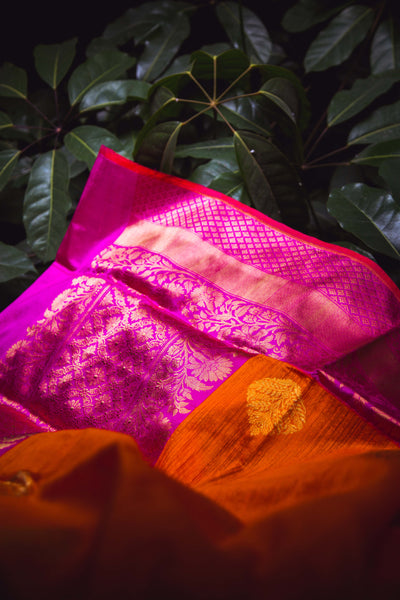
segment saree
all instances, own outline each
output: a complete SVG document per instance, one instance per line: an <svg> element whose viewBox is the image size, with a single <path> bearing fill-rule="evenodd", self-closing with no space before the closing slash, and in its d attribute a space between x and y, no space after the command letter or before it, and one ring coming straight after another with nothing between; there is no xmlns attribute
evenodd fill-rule
<svg viewBox="0 0 400 600"><path fill-rule="evenodd" d="M353 252L307 237L225 196L198 185L144 168L102 147L55 261L34 285L0 315L0 527L0 564L3 570L4 593L12 597L102 598L117 592L139 598L284 598L398 597L400 583L395 566L400 546L400 385L400 291L377 265ZM21 567L28 577L17 578Z"/></svg>

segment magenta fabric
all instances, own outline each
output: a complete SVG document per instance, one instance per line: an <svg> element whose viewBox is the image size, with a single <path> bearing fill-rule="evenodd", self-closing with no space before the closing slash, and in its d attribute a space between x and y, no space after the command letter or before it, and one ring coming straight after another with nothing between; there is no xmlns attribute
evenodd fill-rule
<svg viewBox="0 0 400 600"><path fill-rule="evenodd" d="M27 436L42 431L93 426L128 433L136 439L144 455L153 463L178 424L252 355L262 353L288 362L309 374L392 437L400 441L400 291L376 264L350 251L306 237L225 196L192 183L149 170L102 147L71 224L53 264L35 284L0 315L0 441L4 451Z"/></svg>

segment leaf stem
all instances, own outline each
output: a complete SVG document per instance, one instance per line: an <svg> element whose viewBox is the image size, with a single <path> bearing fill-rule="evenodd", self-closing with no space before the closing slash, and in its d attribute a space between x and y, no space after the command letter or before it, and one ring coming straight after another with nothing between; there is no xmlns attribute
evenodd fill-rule
<svg viewBox="0 0 400 600"><path fill-rule="evenodd" d="M194 77L190 71L188 73L190 77L202 92L207 99L208 99L211 104L214 104L214 102L205 89L199 81Z"/></svg>
<svg viewBox="0 0 400 600"><path fill-rule="evenodd" d="M54 90L54 98L56 113L56 117L58 123L60 119L60 117L59 106L57 89L56 87Z"/></svg>
<svg viewBox="0 0 400 600"><path fill-rule="evenodd" d="M346 145L320 156L307 163L306 164L305 166L313 165L315 163L325 159L338 153L346 150L350 146Z"/></svg>
<svg viewBox="0 0 400 600"><path fill-rule="evenodd" d="M207 105L205 106L211 107L209 102L202 101L198 100L194 100L181 98L176 97L174 101L181 102L192 104Z"/></svg>
<svg viewBox="0 0 400 600"><path fill-rule="evenodd" d="M218 107L218 105L216 105L215 104L214 109L222 119L234 135L236 132L236 131L231 125L229 122L221 112Z"/></svg>
<svg viewBox="0 0 400 600"><path fill-rule="evenodd" d="M319 168L333 167L342 166L348 166L352 163L349 161L345 161L347 162L336 162L330 163L316 164L305 164L301 166L302 171L303 170L309 170Z"/></svg>
<svg viewBox="0 0 400 600"><path fill-rule="evenodd" d="M54 132L54 127L50 128L51 127L35 126L23 125L19 125L13 124L13 128L15 129L22 130L41 130L50 131Z"/></svg>
<svg viewBox="0 0 400 600"><path fill-rule="evenodd" d="M216 102L220 102L221 100L234 85L243 77L253 68L253 65L249 65L229 86L222 92L218 98L216 98Z"/></svg>
<svg viewBox="0 0 400 600"><path fill-rule="evenodd" d="M319 135L307 153L305 159L306 157L306 160L311 156L314 150L315 150L319 143L326 134L330 127L326 126ZM325 118L325 113L324 116Z"/></svg>
<svg viewBox="0 0 400 600"><path fill-rule="evenodd" d="M53 126L53 124L49 118L34 104L30 101L28 97L25 97L25 100L31 108L32 108L45 120L52 126Z"/></svg>
<svg viewBox="0 0 400 600"><path fill-rule="evenodd" d="M213 56L213 99L214 103L216 102L217 94L217 69L216 56Z"/></svg>
<svg viewBox="0 0 400 600"><path fill-rule="evenodd" d="M54 135L54 134L53 130L52 132L29 144L24 148L21 150L21 154L25 153L30 148L35 145L40 143L44 140Z"/></svg>
<svg viewBox="0 0 400 600"><path fill-rule="evenodd" d="M185 121L182 122L182 125L186 125L196 118L202 114L206 112L210 109L210 106L207 104L206 108L203 109L199 112L195 114L190 117Z"/></svg>

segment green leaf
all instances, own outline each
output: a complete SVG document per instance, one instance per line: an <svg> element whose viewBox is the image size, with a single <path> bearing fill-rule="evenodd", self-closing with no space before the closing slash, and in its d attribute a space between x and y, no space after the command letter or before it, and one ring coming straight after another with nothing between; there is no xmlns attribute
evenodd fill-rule
<svg viewBox="0 0 400 600"><path fill-rule="evenodd" d="M101 146L104 145L120 153L123 153L123 147L119 139L113 134L104 128L88 125L84 125L74 129L65 136L64 142L68 150L78 159L85 162L91 170Z"/></svg>
<svg viewBox="0 0 400 600"><path fill-rule="evenodd" d="M364 184L358 183L346 185L339 189L334 190L330 193L327 205L329 211L338 221L343 228L363 241L369 248L396 259L400 260L400 208L394 201L391 195L382 190L370 187Z"/></svg>
<svg viewBox="0 0 400 600"><path fill-rule="evenodd" d="M237 200L243 204L250 206L252 204L240 171L231 171L223 173L211 181L209 187L228 196Z"/></svg>
<svg viewBox="0 0 400 600"><path fill-rule="evenodd" d="M174 120L177 104L174 94L167 88L162 87L157 89L152 99L152 107L154 110L153 114L149 117L137 136L134 153L135 157L140 151L140 147L150 133L156 125L158 121L163 120L170 119Z"/></svg>
<svg viewBox="0 0 400 600"><path fill-rule="evenodd" d="M237 162L234 154L233 160L226 160L214 159L210 160L206 163L199 166L193 171L190 177L190 180L205 186L208 187L212 187L211 182L226 173L232 171L236 167L237 170Z"/></svg>
<svg viewBox="0 0 400 600"><path fill-rule="evenodd" d="M36 69L39 75L52 89L56 89L67 73L72 64L76 50L77 37L63 43L46 45L39 45L34 48L34 56Z"/></svg>
<svg viewBox="0 0 400 600"><path fill-rule="evenodd" d="M249 195L255 207L262 212L275 219L284 220L289 224L294 223L298 224L306 218L307 214L301 192L300 185L297 175L283 154L273 145L271 141L253 133L243 132L235 132L235 146L238 164Z"/></svg>
<svg viewBox="0 0 400 600"><path fill-rule="evenodd" d="M78 159L69 151L65 145L60 148L60 150L66 158L68 163L69 168L70 180L87 170L87 165L85 162Z"/></svg>
<svg viewBox="0 0 400 600"><path fill-rule="evenodd" d="M400 101L390 105L381 107L373 112L366 120L353 127L349 134L348 140L348 144L365 144L376 143L396 139L400 139Z"/></svg>
<svg viewBox="0 0 400 600"><path fill-rule="evenodd" d="M0 151L0 190L4 188L10 178L20 154L20 151L13 149L6 149Z"/></svg>
<svg viewBox="0 0 400 600"><path fill-rule="evenodd" d="M319 0L300 0L298 3L288 9L283 18L282 23L285 30L293 33L305 31L317 24L327 20L344 8L346 4L340 4L333 7L325 7Z"/></svg>
<svg viewBox="0 0 400 600"><path fill-rule="evenodd" d="M13 124L11 120L7 114L2 111L0 111L0 131L2 131L9 128L13 126Z"/></svg>
<svg viewBox="0 0 400 600"><path fill-rule="evenodd" d="M26 99L27 95L27 75L25 70L10 63L5 63L0 69L0 96L21 98Z"/></svg>
<svg viewBox="0 0 400 600"><path fill-rule="evenodd" d="M310 105L306 92L299 78L290 70L276 65L252 65L252 72L259 73L259 75L263 80L280 79L284 79L288 81L296 92L297 98L297 110L290 102L286 91L283 95L283 98L290 107L295 110L298 127L303 130L308 126L311 114ZM280 93L283 93L283 88L281 86Z"/></svg>
<svg viewBox="0 0 400 600"><path fill-rule="evenodd" d="M160 171L167 173L171 173L173 165L174 158L177 141L180 131L183 126L183 122L178 122L178 123L169 136L165 145L161 160L160 167Z"/></svg>
<svg viewBox="0 0 400 600"><path fill-rule="evenodd" d="M150 85L144 81L130 80L118 80L116 81L111 81L98 84L93 87L86 93L81 102L80 107L81 112L89 110L97 110L108 106L124 104L129 100L138 100L145 101L149 92Z"/></svg>
<svg viewBox="0 0 400 600"><path fill-rule="evenodd" d="M148 35L144 43L145 48L138 61L137 68L137 78L140 79L153 81L162 74L171 62L177 53L183 42L189 36L190 30L190 26L186 14L182 12L178 12L173 19L164 21Z"/></svg>
<svg viewBox="0 0 400 600"><path fill-rule="evenodd" d="M358 5L354 5L344 9L341 13L330 22L328 26L321 31L310 46L305 56L304 65L306 72L317 71L322 71L328 68L342 63L348 58L355 48L366 36L373 21L374 12L370 7Z"/></svg>
<svg viewBox="0 0 400 600"><path fill-rule="evenodd" d="M136 45L144 42L158 26L168 22L174 21L178 12L190 9L189 4L182 2L177 2L170 0L162 0L160 1L149 2L143 3L137 7L128 9L122 16L107 26L102 36L118 45L124 44L134 38Z"/></svg>
<svg viewBox="0 0 400 600"><path fill-rule="evenodd" d="M135 160L140 163L153 168L160 169L160 165L166 168L172 167L172 163L173 157L171 160L172 153L175 149L176 139L183 124L178 121L169 121L156 125L148 132L146 136L141 138L140 143L135 150Z"/></svg>
<svg viewBox="0 0 400 600"><path fill-rule="evenodd" d="M266 137L270 136L270 121L265 110L260 104L255 97L243 97L226 101L218 107L221 114L233 127L254 132Z"/></svg>
<svg viewBox="0 0 400 600"><path fill-rule="evenodd" d="M23 219L27 235L27 240L30 246L43 262L54 260L58 248L65 234L67 227L66 217L71 207L71 201L68 193L69 177L68 161L60 150L52 150L40 156L33 165L24 201L24 214Z"/></svg>
<svg viewBox="0 0 400 600"><path fill-rule="evenodd" d="M287 79L281 78L271 78L260 89L259 94L266 100L274 105L288 117L292 122L296 123L296 115L298 112L298 108L299 102L293 85Z"/></svg>
<svg viewBox="0 0 400 600"><path fill-rule="evenodd" d="M271 54L272 44L268 32L262 22L251 10L244 6L241 8L239 4L235 2L219 2L216 7L217 15L234 47L240 49L249 56L253 62L267 63ZM241 25L241 16L244 22Z"/></svg>
<svg viewBox="0 0 400 600"><path fill-rule="evenodd" d="M395 201L400 205L400 179L399 175L400 171L400 157L398 158L393 158L384 160L381 164L379 168L379 175L385 180L389 187L391 193Z"/></svg>
<svg viewBox="0 0 400 600"><path fill-rule="evenodd" d="M116 51L107 51L90 57L82 64L75 69L70 78L68 84L68 92L71 105L75 105L76 103L80 102L86 93L97 84L107 81L114 80L123 74L135 64L135 59L122 52Z"/></svg>
<svg viewBox="0 0 400 600"><path fill-rule="evenodd" d="M175 156L178 158L183 158L188 157L204 159L218 159L219 161L226 160L235 160L235 152L233 138L231 137L225 137L223 138L219 138L215 140L211 140L185 145L180 145L175 152Z"/></svg>
<svg viewBox="0 0 400 600"><path fill-rule="evenodd" d="M327 122L329 127L345 121L360 112L370 104L377 98L389 90L396 82L400 80L400 69L389 73L386 73L380 76L373 75L367 78L356 80L351 89L338 92L332 99L328 107Z"/></svg>
<svg viewBox="0 0 400 600"><path fill-rule="evenodd" d="M373 74L377 75L387 71L400 68L400 28L398 22L390 18L381 22L376 32L372 41L370 58L371 70Z"/></svg>
<svg viewBox="0 0 400 600"><path fill-rule="evenodd" d="M357 164L365 164L379 167L384 160L398 158L400 157L400 139L393 140L379 143L369 146L353 158L351 162Z"/></svg>
<svg viewBox="0 0 400 600"><path fill-rule="evenodd" d="M239 50L233 50L231 49L218 55L213 55L203 51L197 51L191 54L192 61L191 74L198 80L208 80L212 83L212 87L209 91L210 96L226 95L227 91L227 86L234 80L240 80L242 86L243 77L250 71L250 64L248 56Z"/></svg>
<svg viewBox="0 0 400 600"><path fill-rule="evenodd" d="M37 271L31 261L23 251L13 246L0 242L0 282L5 282L22 275L29 271Z"/></svg>

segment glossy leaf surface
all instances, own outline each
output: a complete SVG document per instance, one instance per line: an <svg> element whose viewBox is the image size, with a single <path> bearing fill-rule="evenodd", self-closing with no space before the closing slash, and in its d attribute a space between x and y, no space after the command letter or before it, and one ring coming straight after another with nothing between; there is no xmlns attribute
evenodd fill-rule
<svg viewBox="0 0 400 600"><path fill-rule="evenodd" d="M98 84L93 87L86 93L81 102L80 107L80 111L91 110L98 110L105 107L124 104L129 100L136 100L145 101L147 97L150 88L149 84L143 81L130 80L123 80L111 81Z"/></svg>
<svg viewBox="0 0 400 600"><path fill-rule="evenodd" d="M27 95L27 75L25 70L10 63L5 63L0 69L0 96L21 98L25 99Z"/></svg>
<svg viewBox="0 0 400 600"><path fill-rule="evenodd" d="M301 199L299 183L293 170L286 158L269 140L255 134L247 132L235 132L235 146L238 164L252 202L255 207L272 218L280 220L284 219L288 223L301 217L301 213L304 209Z"/></svg>
<svg viewBox="0 0 400 600"><path fill-rule="evenodd" d="M217 159L218 161L227 160L231 161L235 159L235 154L233 138L231 137L217 138L219 139L206 141L185 145L180 145L175 154L176 157L188 157L204 159Z"/></svg>
<svg viewBox="0 0 400 600"><path fill-rule="evenodd" d="M96 85L103 82L117 79L136 63L135 59L122 52L116 51L109 51L97 54L89 58L82 64L75 69L70 78L68 84L68 92L71 106L81 101L85 94Z"/></svg>
<svg viewBox="0 0 400 600"><path fill-rule="evenodd" d="M398 21L391 18L382 22L379 26L374 36L371 46L371 51L370 60L372 73L378 75L390 70L400 68L400 26Z"/></svg>
<svg viewBox="0 0 400 600"><path fill-rule="evenodd" d="M241 12L240 5L236 2L224 2L217 3L216 10L219 19L234 47L240 49L248 55L252 61L262 63L267 63L271 55L272 45L270 37L267 30L262 22L253 11L243 5ZM243 18L243 30L240 22Z"/></svg>
<svg viewBox="0 0 400 600"><path fill-rule="evenodd" d="M373 21L373 11L370 7L357 5L353 5L344 9L341 13L332 20L327 27L323 29L309 47L305 57L304 64L306 72L315 71L321 71L344 62L350 55L358 44L365 38Z"/></svg>
<svg viewBox="0 0 400 600"><path fill-rule="evenodd" d="M365 120L353 127L349 134L348 141L349 144L365 144L376 143L396 139L400 139L400 100L392 105L381 107L375 111Z"/></svg>
<svg viewBox="0 0 400 600"><path fill-rule="evenodd" d="M243 204L251 206L251 201L244 182L239 170L235 171L227 171L222 173L211 181L209 187L228 196L237 200Z"/></svg>
<svg viewBox="0 0 400 600"><path fill-rule="evenodd" d="M343 228L357 237L374 250L391 257L400 260L400 207L393 199L391 195L382 190L359 183L346 185L341 188L332 191L327 204L329 212L335 217Z"/></svg>
<svg viewBox="0 0 400 600"><path fill-rule="evenodd" d="M120 17L106 27L103 35L106 39L111 41L116 44L123 44L132 39L138 44L143 43L157 27L167 22L173 21L177 13L189 9L189 4L182 2L178 2L171 0L160 0L162 1L144 2L139 6L129 9Z"/></svg>
<svg viewBox="0 0 400 600"><path fill-rule="evenodd" d="M396 158L387 159L381 163L379 170L379 175L385 180L389 187L391 194L400 207L400 157Z"/></svg>
<svg viewBox="0 0 400 600"><path fill-rule="evenodd" d="M371 145L366 148L352 159L352 162L356 164L364 164L379 167L383 161L400 157L400 139L396 139Z"/></svg>
<svg viewBox="0 0 400 600"><path fill-rule="evenodd" d="M67 73L72 64L76 50L77 37L60 44L40 45L36 46L34 50L34 57L36 69L42 80L46 82L52 89L56 89Z"/></svg>
<svg viewBox="0 0 400 600"><path fill-rule="evenodd" d="M396 82L400 80L400 69L380 76L374 75L364 79L360 79L356 80L351 89L338 92L332 99L328 107L327 119L328 125L331 127L347 120L359 113L376 99L390 89Z"/></svg>
<svg viewBox="0 0 400 600"><path fill-rule="evenodd" d="M24 201L24 215L23 219L27 235L27 240L32 249L44 263L54 260L58 248L65 234L67 226L66 218L71 206L71 201L68 193L69 175L68 162L61 151L53 150L41 155L33 164Z"/></svg>
<svg viewBox="0 0 400 600"><path fill-rule="evenodd" d="M29 271L35 271L34 265L24 252L14 246L0 242L0 282L5 282L22 275Z"/></svg>
<svg viewBox="0 0 400 600"><path fill-rule="evenodd" d="M178 12L171 20L166 20L158 24L147 37L144 43L145 48L138 61L136 74L138 79L153 81L160 76L172 61L183 42L189 36L190 30L190 26L186 14L182 12Z"/></svg>
<svg viewBox="0 0 400 600"><path fill-rule="evenodd" d="M236 167L238 168L235 154L233 160L213 159L208 161L208 162L197 167L193 172L190 178L190 180L205 186L211 187L211 182Z"/></svg>
<svg viewBox="0 0 400 600"><path fill-rule="evenodd" d="M160 170L167 173L171 173L175 154L175 150L179 134L183 126L183 122L178 122L171 132L166 141L163 151L160 164Z"/></svg>
<svg viewBox="0 0 400 600"><path fill-rule="evenodd" d="M317 0L301 0L288 9L283 17L282 24L286 31L295 33L304 31L312 27L317 24L327 20L343 9L347 5L341 4L332 7L328 5L326 6Z"/></svg>
<svg viewBox="0 0 400 600"><path fill-rule="evenodd" d="M113 134L104 128L88 125L84 125L74 129L65 136L64 141L67 148L74 156L80 160L85 162L90 169L93 165L102 144L116 151L122 153L123 147L121 141Z"/></svg>
<svg viewBox="0 0 400 600"><path fill-rule="evenodd" d="M175 149L176 140L183 123L179 121L166 121L168 122L158 124L151 129L143 140L140 140L140 143L135 150L135 160L141 163L154 168L160 169L162 164L164 169L171 169L171 157L173 161L173 153Z"/></svg>
<svg viewBox="0 0 400 600"><path fill-rule="evenodd" d="M0 190L4 188L8 181L16 165L16 163L20 154L20 151L13 149L6 149L0 151Z"/></svg>

